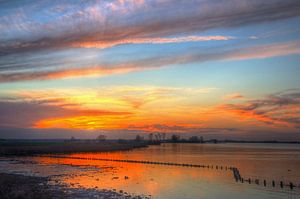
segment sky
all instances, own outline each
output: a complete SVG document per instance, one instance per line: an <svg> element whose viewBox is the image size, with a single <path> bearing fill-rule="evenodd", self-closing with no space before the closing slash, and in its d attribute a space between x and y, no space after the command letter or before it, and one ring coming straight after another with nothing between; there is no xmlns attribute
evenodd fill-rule
<svg viewBox="0 0 300 199"><path fill-rule="evenodd" d="M67 1L63 0L0 0L0 138L69 138L73 136L80 138L94 138L99 134L106 134L110 138L129 138L139 134L155 133L178 134L185 136L198 135L207 138L260 140L300 140L300 1L296 0L189 0L84 0Z"/></svg>

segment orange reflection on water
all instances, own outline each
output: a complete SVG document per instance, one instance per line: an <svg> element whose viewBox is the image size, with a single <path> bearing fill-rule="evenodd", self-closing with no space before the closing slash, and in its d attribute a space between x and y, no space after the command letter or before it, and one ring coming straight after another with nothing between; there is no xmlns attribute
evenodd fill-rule
<svg viewBox="0 0 300 199"><path fill-rule="evenodd" d="M109 189L124 190L131 193L146 193L153 196L161 194L160 192L167 190L174 190L178 189L178 186L187 186L186 189L190 186L201 186L206 183L213 182L233 182L233 177L231 171L219 171L210 169L198 168L187 168L175 166L151 165L136 163L113 162L94 160L68 159L69 158L56 158L40 157L36 159L41 163L46 164L59 164L86 167L97 167L99 170L84 171L84 173L67 177L63 179L63 182L73 186L82 186L86 188L94 188ZM127 155L120 153L86 153L82 154L75 154L69 155L69 157L94 158L101 158L124 159L128 158ZM138 158L142 161L142 155ZM137 159L136 155L133 159Z"/></svg>

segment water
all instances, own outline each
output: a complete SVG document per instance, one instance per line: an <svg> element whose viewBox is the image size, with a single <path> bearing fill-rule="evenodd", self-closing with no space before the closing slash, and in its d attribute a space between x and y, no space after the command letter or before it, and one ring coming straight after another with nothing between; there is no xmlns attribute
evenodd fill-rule
<svg viewBox="0 0 300 199"><path fill-rule="evenodd" d="M35 165L28 166L27 172L37 173L41 175L54 174L64 174L56 178L72 187L77 187L121 190L133 194L137 194L150 195L154 198L174 199L191 198L202 198L206 199L225 198L261 199L276 198L300 198L300 145L284 144L162 144L162 145L122 152L100 153L82 153L67 155L70 158L55 158L45 157L25 158L39 162ZM136 163L112 162L95 160L73 159L78 158L98 158L140 160L192 164L211 165L215 168L197 168L176 166L160 165L153 165ZM237 168L244 179L252 179L251 184L248 182L236 182L232 171L226 168L232 166ZM281 181L286 185L293 182L297 186L292 189L288 186L280 187L279 182ZM259 184L254 183L254 179L259 179ZM272 180L276 182L275 187L271 185ZM266 186L263 185L263 179L267 182ZM220 169L221 164L223 169Z"/></svg>

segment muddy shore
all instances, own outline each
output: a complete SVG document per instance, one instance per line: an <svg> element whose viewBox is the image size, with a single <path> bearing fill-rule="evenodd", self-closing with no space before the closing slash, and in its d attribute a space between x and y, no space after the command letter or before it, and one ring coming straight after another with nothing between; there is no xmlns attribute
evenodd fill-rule
<svg viewBox="0 0 300 199"><path fill-rule="evenodd" d="M122 193L111 190L87 189L71 188L61 185L53 185L49 184L49 177L37 177L27 176L16 174L12 174L0 173L0 193L1 199L81 199L85 198L92 199L129 199L146 199L149 197L139 196L132 196L126 193Z"/></svg>

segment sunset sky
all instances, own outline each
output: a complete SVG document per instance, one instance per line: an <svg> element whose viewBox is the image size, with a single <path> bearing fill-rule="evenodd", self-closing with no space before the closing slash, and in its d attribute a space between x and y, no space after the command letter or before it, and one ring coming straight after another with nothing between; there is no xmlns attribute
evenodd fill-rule
<svg viewBox="0 0 300 199"><path fill-rule="evenodd" d="M94 138L100 133L106 134L110 138L128 138L140 133L159 132L186 135L202 135L206 137L261 140L271 139L292 140L300 141L300 0L294 0L109 0L72 1L58 0L22 0L10 1L0 0L0 138L68 138L72 136L83 138Z"/></svg>

